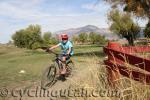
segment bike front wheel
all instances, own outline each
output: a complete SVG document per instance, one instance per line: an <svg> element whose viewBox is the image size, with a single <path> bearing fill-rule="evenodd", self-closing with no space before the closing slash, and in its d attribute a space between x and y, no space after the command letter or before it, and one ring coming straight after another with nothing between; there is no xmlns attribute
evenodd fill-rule
<svg viewBox="0 0 150 100"><path fill-rule="evenodd" d="M55 80L56 74L56 67L53 65L52 65L48 67L43 71L42 75L41 84L41 88L43 89L47 89L52 86Z"/></svg>

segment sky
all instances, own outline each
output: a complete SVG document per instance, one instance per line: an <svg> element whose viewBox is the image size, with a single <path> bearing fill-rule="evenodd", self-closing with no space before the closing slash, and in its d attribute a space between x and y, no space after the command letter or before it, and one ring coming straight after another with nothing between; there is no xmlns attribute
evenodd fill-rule
<svg viewBox="0 0 150 100"><path fill-rule="evenodd" d="M18 30L25 28L29 25L32 24L37 24L41 25L42 29L42 32L51 31L49 32L54 32L70 28L74 28L81 27L87 25L94 25L100 28L108 28L107 13L110 9L110 5L105 2L102 0L0 0L0 43L7 43L11 38L12 34L13 34ZM146 22L144 21L138 21L140 25L140 26L144 26Z"/></svg>

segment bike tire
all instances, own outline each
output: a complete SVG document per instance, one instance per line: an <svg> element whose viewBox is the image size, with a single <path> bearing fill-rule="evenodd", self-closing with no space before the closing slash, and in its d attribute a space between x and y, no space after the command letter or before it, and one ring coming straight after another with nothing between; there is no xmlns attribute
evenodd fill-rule
<svg viewBox="0 0 150 100"><path fill-rule="evenodd" d="M75 70L75 66L73 62L70 60L67 64L67 72L68 72L67 76L72 75L74 70Z"/></svg>
<svg viewBox="0 0 150 100"><path fill-rule="evenodd" d="M55 80L56 74L56 67L53 65L52 65L48 67L43 71L42 76L41 83L41 87L42 89L46 89L50 88L53 84Z"/></svg>

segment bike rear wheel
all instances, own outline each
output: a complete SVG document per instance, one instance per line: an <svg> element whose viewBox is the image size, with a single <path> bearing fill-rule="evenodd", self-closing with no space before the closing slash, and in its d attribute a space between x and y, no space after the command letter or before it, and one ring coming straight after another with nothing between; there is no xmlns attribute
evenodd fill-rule
<svg viewBox="0 0 150 100"><path fill-rule="evenodd" d="M48 67L43 71L42 75L41 84L41 88L43 89L47 89L53 85L55 80L56 74L56 67L53 65L52 65Z"/></svg>
<svg viewBox="0 0 150 100"><path fill-rule="evenodd" d="M67 64L67 75L66 76L72 75L74 70L75 70L74 63L70 60Z"/></svg>

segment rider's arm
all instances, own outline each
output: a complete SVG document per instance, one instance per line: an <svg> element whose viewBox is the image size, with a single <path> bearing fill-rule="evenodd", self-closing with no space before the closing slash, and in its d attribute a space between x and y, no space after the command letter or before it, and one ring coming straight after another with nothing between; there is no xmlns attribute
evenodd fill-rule
<svg viewBox="0 0 150 100"><path fill-rule="evenodd" d="M60 44L56 44L58 45L55 45L48 49L51 50L52 50L60 46Z"/></svg>
<svg viewBox="0 0 150 100"><path fill-rule="evenodd" d="M68 55L71 53L73 46L71 42L69 44L69 48L67 52Z"/></svg>
<svg viewBox="0 0 150 100"><path fill-rule="evenodd" d="M69 48L67 52L68 56L70 53L72 48Z"/></svg>

